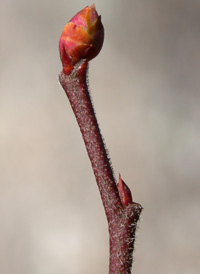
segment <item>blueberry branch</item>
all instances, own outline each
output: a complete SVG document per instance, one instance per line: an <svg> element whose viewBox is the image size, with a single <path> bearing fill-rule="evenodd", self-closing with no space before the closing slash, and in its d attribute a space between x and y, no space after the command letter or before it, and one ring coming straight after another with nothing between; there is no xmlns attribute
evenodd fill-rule
<svg viewBox="0 0 200 274"><path fill-rule="evenodd" d="M130 190L128 187L120 177L117 185L114 178L113 172L102 137L100 131L95 114L88 89L87 82L88 59L84 56L78 61L74 61L74 56L70 53L69 48L66 48L62 41L60 45L61 53L61 59L63 63L63 72L60 73L59 80L69 100L79 126L81 132L97 183L100 193L108 223L110 242L110 257L109 274L130 274L132 265L135 236L136 227L142 208L139 204L133 202ZM87 7L72 18L78 19L76 16L87 9L91 9L90 20L95 18L99 19L94 6ZM76 22L72 19L70 22Z"/></svg>

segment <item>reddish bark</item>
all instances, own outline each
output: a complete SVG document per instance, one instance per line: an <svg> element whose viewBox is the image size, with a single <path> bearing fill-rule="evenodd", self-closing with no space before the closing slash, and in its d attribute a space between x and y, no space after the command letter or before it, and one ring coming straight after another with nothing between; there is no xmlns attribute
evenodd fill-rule
<svg viewBox="0 0 200 274"><path fill-rule="evenodd" d="M67 95L81 131L84 142L90 159L101 197L108 222L110 241L110 259L109 274L131 274L132 259L134 246L136 226L142 209L141 205L133 202L132 201L131 193L129 189L120 177L118 187L115 181L112 168L108 157L106 148L102 138L88 90L86 78L88 63L87 59L83 59L75 65L73 71L68 75L63 72L62 71L59 77L60 82Z"/></svg>

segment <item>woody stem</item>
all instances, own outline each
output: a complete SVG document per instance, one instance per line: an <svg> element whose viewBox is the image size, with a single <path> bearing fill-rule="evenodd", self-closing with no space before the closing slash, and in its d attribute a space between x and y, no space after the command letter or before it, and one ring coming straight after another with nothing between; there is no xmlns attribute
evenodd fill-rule
<svg viewBox="0 0 200 274"><path fill-rule="evenodd" d="M71 74L67 75L62 72L59 76L60 83L65 91L77 120L88 154L97 183L105 211L108 222L110 241L110 274L131 274L132 256L134 245L136 224L139 218L142 208L139 204L134 203L130 204L126 207L122 204L114 177L113 172L107 153L99 128L87 86L86 77L88 66L88 61L84 59L75 65L75 66Z"/></svg>

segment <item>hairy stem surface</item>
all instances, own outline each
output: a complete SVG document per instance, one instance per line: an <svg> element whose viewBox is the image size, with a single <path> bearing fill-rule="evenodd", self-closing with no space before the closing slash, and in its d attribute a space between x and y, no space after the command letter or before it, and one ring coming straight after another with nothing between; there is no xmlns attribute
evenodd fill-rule
<svg viewBox="0 0 200 274"><path fill-rule="evenodd" d="M71 74L67 75L62 72L59 76L60 82L67 95L81 131L90 160L100 193L108 222L110 241L110 263L109 274L131 274L132 257L134 246L136 224L139 218L142 208L138 203L131 203L126 206L122 203L114 177L112 169L106 150L100 131L91 101L87 85L86 78L88 64L87 60L83 59L75 66Z"/></svg>

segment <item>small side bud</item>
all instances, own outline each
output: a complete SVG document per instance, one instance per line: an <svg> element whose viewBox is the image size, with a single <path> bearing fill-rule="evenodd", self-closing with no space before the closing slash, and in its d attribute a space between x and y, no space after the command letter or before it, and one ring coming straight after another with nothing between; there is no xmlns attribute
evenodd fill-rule
<svg viewBox="0 0 200 274"><path fill-rule="evenodd" d="M64 28L60 38L59 45L60 57L62 62L64 75L65 74L69 75L72 71L75 65L82 59L86 59L89 61L98 55L102 47L104 39L104 29L101 20L101 16L99 16L97 12L94 3L91 7L87 6L76 14L68 23Z"/></svg>
<svg viewBox="0 0 200 274"><path fill-rule="evenodd" d="M117 185L121 201L124 206L127 206L133 202L132 200L132 196L131 192L129 188L121 178L121 176L119 173L119 178L118 185Z"/></svg>

